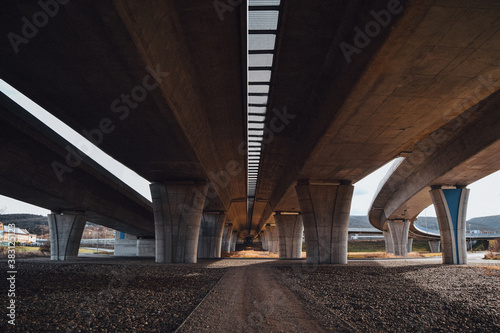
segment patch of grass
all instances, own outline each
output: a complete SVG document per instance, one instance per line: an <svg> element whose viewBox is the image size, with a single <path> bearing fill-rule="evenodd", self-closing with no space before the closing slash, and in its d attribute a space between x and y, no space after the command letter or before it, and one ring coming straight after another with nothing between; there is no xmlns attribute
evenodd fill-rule
<svg viewBox="0 0 500 333"><path fill-rule="evenodd" d="M278 254L272 253L268 251L245 250L244 250L243 251L239 251L235 252L225 253L223 257L238 258L278 258L279 256Z"/></svg>
<svg viewBox="0 0 500 333"><path fill-rule="evenodd" d="M97 251L93 249L88 249L80 248L79 251L79 253L88 254L97 254ZM98 255L99 254L105 254L112 255L115 253L112 251L99 251Z"/></svg>
<svg viewBox="0 0 500 333"><path fill-rule="evenodd" d="M15 249L16 252L35 252L39 251L40 248L39 247L21 246L16 246Z"/></svg>

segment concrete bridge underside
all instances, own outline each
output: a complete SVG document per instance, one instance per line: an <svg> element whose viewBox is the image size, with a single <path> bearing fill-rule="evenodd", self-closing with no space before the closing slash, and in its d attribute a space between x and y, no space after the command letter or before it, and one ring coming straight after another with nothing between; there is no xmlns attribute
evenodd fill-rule
<svg viewBox="0 0 500 333"><path fill-rule="evenodd" d="M300 213L312 262L344 263L347 228L353 184L394 158L418 153L419 142L456 120L474 121L479 113L469 116L468 111L477 104L479 110L494 108L500 73L497 54L500 48L500 7L496 2L484 0L462 3L441 0L389 1L283 1L279 7L280 20L268 100L269 113L265 120L270 135L263 148L253 211L247 216L246 155L244 149L246 138L246 6L235 7L221 20L211 1L151 1L146 5L133 1L95 1L60 4L57 14L31 38L15 47L3 47L0 56L0 77L18 89L78 132L85 134L105 152L152 182L155 233L167 238L173 227L171 220L184 218L186 212L176 204L190 201L189 219L180 232L186 243L193 244L204 212L227 212L227 220L240 235L254 237L260 233L274 212ZM36 1L12 2L5 3L0 22L1 32L23 32L21 17L31 18L40 8ZM440 179L454 185L479 175L465 176L457 169L450 179ZM450 131L450 140L459 142L468 135L467 130ZM179 262L197 260L191 247ZM173 256L170 248L161 248L162 257ZM276 128L276 117L280 118L285 127ZM487 137L474 143L487 146ZM470 165L476 167L479 161L468 158ZM456 168L462 160L454 159Z"/></svg>

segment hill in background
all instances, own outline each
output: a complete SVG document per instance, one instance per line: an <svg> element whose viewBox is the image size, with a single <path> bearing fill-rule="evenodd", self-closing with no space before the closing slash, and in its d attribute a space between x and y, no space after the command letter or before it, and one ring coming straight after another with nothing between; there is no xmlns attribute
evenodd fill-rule
<svg viewBox="0 0 500 333"><path fill-rule="evenodd" d="M40 236L49 233L48 220L47 216L28 214L0 214L0 220L4 225L14 223L18 228L25 229L29 232Z"/></svg>

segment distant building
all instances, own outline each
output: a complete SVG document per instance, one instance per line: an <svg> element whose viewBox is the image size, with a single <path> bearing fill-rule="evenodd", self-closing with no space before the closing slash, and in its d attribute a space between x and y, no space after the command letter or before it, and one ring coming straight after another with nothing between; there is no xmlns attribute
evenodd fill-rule
<svg viewBox="0 0 500 333"><path fill-rule="evenodd" d="M37 239L37 234L31 234L25 229L21 229L17 227L13 228L9 228L8 225L6 226L0 221L0 239L3 245L7 245L9 241L14 234L15 238L15 241L24 244L31 244L36 243Z"/></svg>

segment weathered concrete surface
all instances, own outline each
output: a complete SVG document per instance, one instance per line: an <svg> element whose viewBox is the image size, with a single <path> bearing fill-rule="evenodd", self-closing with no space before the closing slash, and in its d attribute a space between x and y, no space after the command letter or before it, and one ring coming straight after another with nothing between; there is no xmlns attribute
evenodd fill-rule
<svg viewBox="0 0 500 333"><path fill-rule="evenodd" d="M221 256L222 239L224 228L224 226L227 216L225 212L204 212L202 216L199 233L197 258L220 258Z"/></svg>
<svg viewBox="0 0 500 333"><path fill-rule="evenodd" d="M137 236L117 231L115 235L114 252L114 256L136 256L138 251L137 250L138 239Z"/></svg>
<svg viewBox="0 0 500 333"><path fill-rule="evenodd" d="M413 151L416 143L497 90L500 77L496 57L500 43L498 28L499 6L493 1L461 2L416 0L402 3L404 8L400 14L392 15L389 24L370 40L370 44L359 53L353 53L349 64L339 45L343 42L353 45L357 27L362 30L368 22L374 21L371 10L377 12L387 7L388 1L349 2L287 2L283 9L283 20L269 100L271 106L294 116L281 132L274 133L273 141L267 144L262 157L256 199L269 202L274 211L288 211L299 210L293 187L298 179L328 182L347 180L354 183L400 154ZM252 225L256 227L264 224L268 216L259 217L254 211ZM274 117L269 117L266 122L270 124ZM304 23L304 17L314 18Z"/></svg>
<svg viewBox="0 0 500 333"><path fill-rule="evenodd" d="M279 241L279 258L283 259L302 258L302 237L304 229L301 214L295 214L291 215L277 212L274 216L278 233Z"/></svg>
<svg viewBox="0 0 500 333"><path fill-rule="evenodd" d="M392 240L393 246L393 253L398 256L407 257L408 251L408 233L410 224L410 220L399 221L401 220L390 220L387 224L389 229Z"/></svg>
<svg viewBox="0 0 500 333"><path fill-rule="evenodd" d="M279 237L277 227L274 225L270 225L266 227L266 234L268 247L268 251L272 253L279 253Z"/></svg>
<svg viewBox="0 0 500 333"><path fill-rule="evenodd" d="M238 232L234 230L231 238L231 242L230 251L233 252L236 250L236 244L238 240Z"/></svg>
<svg viewBox="0 0 500 333"><path fill-rule="evenodd" d="M413 243L414 238L408 238L407 243L407 253L410 253L414 251L412 251Z"/></svg>
<svg viewBox="0 0 500 333"><path fill-rule="evenodd" d="M444 190L440 188L433 188L430 192L436 212L441 236L441 247L443 264L467 264L466 226L466 218L467 204L470 190L466 188L452 189Z"/></svg>
<svg viewBox="0 0 500 333"><path fill-rule="evenodd" d="M84 212L64 212L63 214L54 212L48 215L50 237L51 255L51 260L73 260L77 259L80 243L87 219L87 218Z"/></svg>
<svg viewBox="0 0 500 333"><path fill-rule="evenodd" d="M428 241L428 242L430 249L431 253L436 253L441 252L441 241L437 240L431 240L433 241Z"/></svg>
<svg viewBox="0 0 500 333"><path fill-rule="evenodd" d="M67 124L79 133L86 133L105 152L151 182L162 182L166 180L211 180L218 188L218 194L209 199L206 209L227 211L238 230L247 228L246 216L245 155L239 152L239 146L245 139L243 90L246 84L245 30L246 6L237 6L231 14L220 20L212 2L203 0L187 1L180 0L172 1L155 0L147 3L128 1L72 1L60 6L57 14L26 43L19 44L16 50L6 37L0 53L0 77ZM2 3L0 14L0 32L4 37L10 32L22 35L23 17L31 19L35 13L42 10L35 2L8 1Z"/></svg>
<svg viewBox="0 0 500 333"><path fill-rule="evenodd" d="M137 250L136 252L138 257L154 257L155 255L155 239L150 237L138 237L137 240Z"/></svg>
<svg viewBox="0 0 500 333"><path fill-rule="evenodd" d="M206 187L204 183L154 183L150 185L153 202L155 222L155 244L156 252L155 261L161 263L197 263L198 238L200 226L206 194Z"/></svg>
<svg viewBox="0 0 500 333"><path fill-rule="evenodd" d="M265 231L261 233L260 238L262 245L262 249L265 250L269 250L268 237L268 233Z"/></svg>
<svg viewBox="0 0 500 333"><path fill-rule="evenodd" d="M351 202L354 188L352 185L311 185L305 182L301 183L299 182L296 189L299 200L304 227L307 258L307 263L318 263L347 264L347 252L348 230L349 219Z"/></svg>
<svg viewBox="0 0 500 333"><path fill-rule="evenodd" d="M491 96L468 108L466 113L453 118L446 124L418 142L411 153L406 158L400 160L381 183L379 190L374 199L369 215L370 223L380 229L384 229L384 223L388 219L408 218L413 221L421 211L433 203L428 193L432 185L452 186L457 185L467 185L500 169L500 114L497 110L500 106L500 93L496 92Z"/></svg>
<svg viewBox="0 0 500 333"><path fill-rule="evenodd" d="M395 253L394 252L394 245L392 237L390 231L383 231L384 239L385 243L386 253L391 254Z"/></svg>
<svg viewBox="0 0 500 333"><path fill-rule="evenodd" d="M0 170L0 194L57 212L62 211L85 211L88 221L137 235L154 235L154 228L152 206L148 200L117 178L64 139L2 93L0 93Z"/></svg>
<svg viewBox="0 0 500 333"><path fill-rule="evenodd" d="M221 250L226 252L230 252L232 236L233 232L233 225L231 224L226 224L224 225L222 243Z"/></svg>

